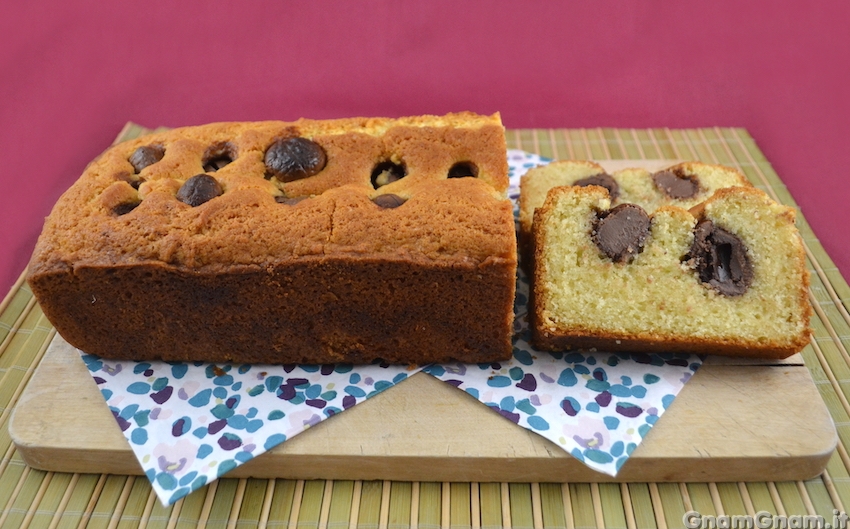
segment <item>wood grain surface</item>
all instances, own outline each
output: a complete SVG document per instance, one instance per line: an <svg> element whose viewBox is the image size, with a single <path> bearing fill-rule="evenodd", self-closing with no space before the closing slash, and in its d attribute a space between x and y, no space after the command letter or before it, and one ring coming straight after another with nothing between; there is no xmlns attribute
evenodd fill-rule
<svg viewBox="0 0 850 529"><path fill-rule="evenodd" d="M233 477L426 481L596 482L797 480L813 477L822 471L837 443L833 421L798 354L778 364L712 358L697 372L615 479L591 470L551 442L500 417L463 392L422 373L322 423L231 472ZM20 456L32 467L51 471L114 474L141 474L140 467L77 352L57 335L16 407L9 429Z"/></svg>

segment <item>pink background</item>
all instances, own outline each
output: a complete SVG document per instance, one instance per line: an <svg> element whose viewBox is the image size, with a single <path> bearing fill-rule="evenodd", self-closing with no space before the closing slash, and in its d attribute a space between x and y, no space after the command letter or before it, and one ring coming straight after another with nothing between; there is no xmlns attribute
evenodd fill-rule
<svg viewBox="0 0 850 529"><path fill-rule="evenodd" d="M500 111L506 127L668 127L739 126L747 128L788 187L845 278L850 278L850 209L845 203L850 193L850 3L840 0L819 2L659 1L542 2L384 1L348 2L295 2L6 2L0 25L0 299L25 267L43 221L56 199L79 175L87 163L108 145L128 119L149 126L179 126L223 120L326 118L367 115L395 116L468 110L484 113Z"/></svg>

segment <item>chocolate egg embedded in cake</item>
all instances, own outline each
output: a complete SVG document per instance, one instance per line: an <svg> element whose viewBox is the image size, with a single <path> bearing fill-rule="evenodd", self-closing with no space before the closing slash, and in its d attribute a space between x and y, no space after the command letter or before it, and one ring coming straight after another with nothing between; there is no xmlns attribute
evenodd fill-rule
<svg viewBox="0 0 850 529"><path fill-rule="evenodd" d="M383 208L390 208L388 209L396 208L404 204L405 200L397 195L393 194L384 194L375 197L372 200L374 203Z"/></svg>
<svg viewBox="0 0 850 529"><path fill-rule="evenodd" d="M276 196L275 199L277 203L292 206L296 205L308 197L303 196L299 197L294 197Z"/></svg>
<svg viewBox="0 0 850 529"><path fill-rule="evenodd" d="M321 171L325 166L327 159L324 151L320 145L308 139L300 137L293 137L275 141L268 149L265 154L265 163L270 175L283 182L289 182L312 176Z"/></svg>
<svg viewBox="0 0 850 529"><path fill-rule="evenodd" d="M622 204L610 210L601 212L594 223L591 238L599 249L614 262L630 261L643 250L644 242L649 234L650 228L650 218L641 207L633 204Z"/></svg>
<svg viewBox="0 0 850 529"><path fill-rule="evenodd" d="M177 200L194 207L198 206L222 194L223 191L221 186L215 178L206 174L199 174L189 178L178 190L176 196Z"/></svg>
<svg viewBox="0 0 850 529"><path fill-rule="evenodd" d="M161 146L153 145L139 146L130 156L128 160L133 167L136 173L140 173L145 168L161 160L164 155L164 150Z"/></svg>
<svg viewBox="0 0 850 529"><path fill-rule="evenodd" d="M619 197L619 186L614 178L610 175L606 173L601 173L573 181L572 185L583 187L590 185L594 185L603 187L608 191L610 199L614 200Z"/></svg>
<svg viewBox="0 0 850 529"><path fill-rule="evenodd" d="M653 182L659 190L672 199L690 199L696 196L700 190L699 181L697 175L692 174L688 175L681 171L664 170L656 173L652 175Z"/></svg>
<svg viewBox="0 0 850 529"><path fill-rule="evenodd" d="M752 282L753 276L753 270L747 247L739 237L715 225L711 220L706 219L698 222L694 230L694 241L688 254L684 258L697 272L701 281L710 285L723 295L732 296L741 295L745 293Z"/></svg>
<svg viewBox="0 0 850 529"><path fill-rule="evenodd" d="M131 202L124 202L117 205L113 208L113 212L117 215L124 215L130 212L136 208L140 203L140 201L133 201Z"/></svg>

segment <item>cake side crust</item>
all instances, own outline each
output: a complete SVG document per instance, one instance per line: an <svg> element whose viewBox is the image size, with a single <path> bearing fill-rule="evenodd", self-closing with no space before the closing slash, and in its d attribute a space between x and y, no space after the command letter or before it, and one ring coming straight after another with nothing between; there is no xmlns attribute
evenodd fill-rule
<svg viewBox="0 0 850 529"><path fill-rule="evenodd" d="M479 362L510 358L513 295L515 286L515 263L496 257L478 265L419 263L403 260L308 257L267 269L238 268L226 273L198 274L156 263L125 267L83 267L70 272L39 275L31 284L36 295L43 298L42 308L59 333L71 344L88 353L114 359L264 363L368 363L379 358L390 363Z"/></svg>

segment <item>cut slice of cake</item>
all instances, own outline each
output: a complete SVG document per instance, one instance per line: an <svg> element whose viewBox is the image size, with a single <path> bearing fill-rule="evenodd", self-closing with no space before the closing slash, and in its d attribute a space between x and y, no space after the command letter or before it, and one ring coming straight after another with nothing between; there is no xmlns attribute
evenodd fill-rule
<svg viewBox="0 0 850 529"><path fill-rule="evenodd" d="M535 211L533 229L535 247L531 312L534 346L548 350L583 349L635 352L681 352L783 358L801 350L809 341L810 307L807 296L809 278L801 239L795 227L795 211L774 201L753 187L734 187L719 190L705 202L691 210L665 205L650 215L633 203L613 207L608 191L600 186L552 188L543 206Z"/></svg>
<svg viewBox="0 0 850 529"><path fill-rule="evenodd" d="M707 199L718 189L735 186L752 186L745 176L732 168L698 162L685 162L654 172L641 168L629 168L609 173L599 164L588 161L572 161L558 161L531 169L521 179L521 190L519 203L520 241L523 257L530 258L532 254L531 243L531 233L535 209L543 205L549 190L558 186L577 186L598 185L607 189L613 205L624 203L635 203L650 213L661 207L667 205L689 208Z"/></svg>

